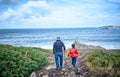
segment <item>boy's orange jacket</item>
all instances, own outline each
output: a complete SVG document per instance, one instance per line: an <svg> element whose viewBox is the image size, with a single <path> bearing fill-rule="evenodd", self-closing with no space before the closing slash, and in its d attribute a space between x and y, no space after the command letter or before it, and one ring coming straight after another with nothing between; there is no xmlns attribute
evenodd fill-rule
<svg viewBox="0 0 120 77"><path fill-rule="evenodd" d="M68 53L68 57L69 56L72 58L77 58L79 54L77 49L73 48L71 48Z"/></svg>

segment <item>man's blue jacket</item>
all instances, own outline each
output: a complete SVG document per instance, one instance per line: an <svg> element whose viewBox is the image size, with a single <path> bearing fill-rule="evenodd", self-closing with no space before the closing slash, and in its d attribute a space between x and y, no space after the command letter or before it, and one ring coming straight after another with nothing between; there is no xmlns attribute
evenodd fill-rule
<svg viewBox="0 0 120 77"><path fill-rule="evenodd" d="M53 53L55 54L57 52L62 52L62 47L65 51L65 46L63 42L61 40L57 40L54 42L53 49Z"/></svg>

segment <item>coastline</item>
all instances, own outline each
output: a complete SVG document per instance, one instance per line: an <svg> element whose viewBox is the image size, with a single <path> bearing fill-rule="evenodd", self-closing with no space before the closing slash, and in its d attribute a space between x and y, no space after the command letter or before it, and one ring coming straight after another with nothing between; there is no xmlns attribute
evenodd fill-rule
<svg viewBox="0 0 120 77"><path fill-rule="evenodd" d="M73 42L76 46L76 48L81 51L89 51L102 50L120 50L120 48L105 48L99 45L92 45L80 42L77 40L76 40ZM25 47L36 48L40 48L45 49L52 50L52 45L44 46L35 46L37 45L32 46L20 45L16 45L4 44L0 44L1 45L7 45L17 47ZM67 46L66 50L67 49L71 48L71 44L73 43L71 43L66 45Z"/></svg>

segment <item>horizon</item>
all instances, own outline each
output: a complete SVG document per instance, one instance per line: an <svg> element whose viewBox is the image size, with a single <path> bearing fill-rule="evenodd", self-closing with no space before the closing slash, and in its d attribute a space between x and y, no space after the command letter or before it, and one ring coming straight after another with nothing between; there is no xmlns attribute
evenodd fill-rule
<svg viewBox="0 0 120 77"><path fill-rule="evenodd" d="M1 8L0 15L0 29L15 29L39 28L78 28L94 27L98 27L106 25L111 25L120 26L120 5L120 0L96 0L98 1L90 0L75 0L77 1L71 0L19 0L21 1L15 0L0 0L0 10Z"/></svg>
<svg viewBox="0 0 120 77"><path fill-rule="evenodd" d="M74 29L79 28L77 29L82 28L99 28L104 26L99 26L97 27L57 27L49 28L51 27L43 28L33 28L35 27L31 28L32 27L28 28L0 28L1 29Z"/></svg>
<svg viewBox="0 0 120 77"><path fill-rule="evenodd" d="M96 27L92 26L90 27L51 27L53 28L49 27L45 28L44 27L40 28L41 27L37 28L33 27L21 28L0 28L1 29L69 29L70 28L70 29L83 28L98 28L103 27L105 26L100 26ZM111 26L113 25L105 25L107 26ZM115 25L113 26L118 26L119 25Z"/></svg>
<svg viewBox="0 0 120 77"><path fill-rule="evenodd" d="M70 28L70 29L83 28L97 28L102 27L100 26L98 27L54 27L50 28L52 27L42 28L44 27L40 28L34 28L36 27L31 28L33 27L27 28L0 28L0 29L66 29Z"/></svg>

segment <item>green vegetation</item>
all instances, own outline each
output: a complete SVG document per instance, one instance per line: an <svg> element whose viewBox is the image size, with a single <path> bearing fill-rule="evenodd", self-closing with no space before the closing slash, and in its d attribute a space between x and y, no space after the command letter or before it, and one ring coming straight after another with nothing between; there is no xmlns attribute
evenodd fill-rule
<svg viewBox="0 0 120 77"><path fill-rule="evenodd" d="M8 45L0 45L0 77L28 77L33 71L37 71L43 68L47 63L48 62L46 57L45 57L46 55L51 53L50 50L40 49L42 48L28 47L15 47Z"/></svg>
<svg viewBox="0 0 120 77"><path fill-rule="evenodd" d="M94 75L96 74L96 76L102 76L103 74L107 74L111 77L119 77L120 75L120 50L110 50L112 51L108 50L110 51L100 51L92 52L91 55L89 55L87 59L85 61L86 66L89 68L89 72Z"/></svg>

